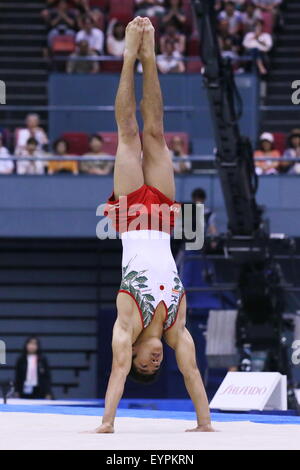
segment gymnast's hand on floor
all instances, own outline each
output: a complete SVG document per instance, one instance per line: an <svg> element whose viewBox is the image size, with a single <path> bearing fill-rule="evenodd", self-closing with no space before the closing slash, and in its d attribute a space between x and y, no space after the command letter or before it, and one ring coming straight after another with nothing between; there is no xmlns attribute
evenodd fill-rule
<svg viewBox="0 0 300 470"><path fill-rule="evenodd" d="M214 429L211 424L207 424L199 426L198 426L195 428L191 429L187 429L186 432L216 432L218 431Z"/></svg>

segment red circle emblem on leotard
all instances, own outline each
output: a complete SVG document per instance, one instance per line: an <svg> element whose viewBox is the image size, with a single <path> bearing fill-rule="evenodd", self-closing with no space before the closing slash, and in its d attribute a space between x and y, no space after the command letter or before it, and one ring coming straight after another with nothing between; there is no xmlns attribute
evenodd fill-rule
<svg viewBox="0 0 300 470"><path fill-rule="evenodd" d="M164 290L164 286L162 285L160 285L160 290Z"/></svg>

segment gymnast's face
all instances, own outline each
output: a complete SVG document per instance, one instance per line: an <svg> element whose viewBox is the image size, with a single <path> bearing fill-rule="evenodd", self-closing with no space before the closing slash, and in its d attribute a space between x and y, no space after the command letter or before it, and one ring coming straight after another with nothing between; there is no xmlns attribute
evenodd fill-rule
<svg viewBox="0 0 300 470"><path fill-rule="evenodd" d="M156 372L159 368L163 359L163 348L161 340L157 338L149 338L138 343L133 346L133 363L138 372L145 374L152 374Z"/></svg>

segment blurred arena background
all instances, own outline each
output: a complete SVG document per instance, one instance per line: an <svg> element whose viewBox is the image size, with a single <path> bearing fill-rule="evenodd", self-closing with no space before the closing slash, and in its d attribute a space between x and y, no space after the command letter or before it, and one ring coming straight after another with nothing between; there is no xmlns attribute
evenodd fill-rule
<svg viewBox="0 0 300 470"><path fill-rule="evenodd" d="M26 368L22 351L26 340L33 336L39 338L41 350L38 398L71 399L103 399L111 365L111 333L116 314L115 297L120 283L121 243L115 240L97 240L97 206L105 201L112 190L112 171L117 142L114 103L122 62L125 25L137 14L149 16L156 28L157 60L164 98L166 137L173 155L178 202L205 201L207 243L196 259L186 262L181 241L173 240L173 249L183 271L183 279L188 290L188 326L196 342L199 365L211 399L230 367L209 367L205 351L208 315L211 310L236 310L239 297L235 267L224 253L223 236L227 229L227 218L222 192L214 162L215 143L206 92L202 84L198 34L190 0L72 0L66 1L13 0L0 2L0 79L6 84L6 98L0 106L0 336L6 346L6 364L0 365L0 380L4 394L14 385L14 396L32 396L32 390L24 391ZM300 382L300 367L292 361L293 323L300 308L299 276L300 272L300 121L299 106L291 101L300 78L300 0L216 1L219 41L223 56L232 59L236 83L245 107L240 130L252 140L259 184L257 200L265 209L272 233L285 234L287 245L273 246L284 288L284 335L292 386L296 388ZM124 399L186 399L187 394L172 351L165 345L165 359L159 381L147 387L127 381ZM255 34L266 34L268 47L259 54L252 54ZM261 344L258 353L248 352L254 370L261 370ZM137 63L136 94L141 95L141 67ZM37 345L34 339L30 346L35 350ZM136 400L135 407L145 406Z"/></svg>

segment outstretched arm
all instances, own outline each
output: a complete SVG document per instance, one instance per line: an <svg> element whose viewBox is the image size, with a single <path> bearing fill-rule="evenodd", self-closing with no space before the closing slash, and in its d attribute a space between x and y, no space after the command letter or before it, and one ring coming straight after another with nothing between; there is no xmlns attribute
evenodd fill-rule
<svg viewBox="0 0 300 470"><path fill-rule="evenodd" d="M212 431L210 413L208 401L206 393L196 361L195 345L192 337L188 330L184 327L179 327L176 333L168 340L168 344L174 349L179 370L182 373L187 390L194 404L197 416L197 427L190 431Z"/></svg>
<svg viewBox="0 0 300 470"><path fill-rule="evenodd" d="M118 317L114 325L112 342L113 358L112 367L105 398L105 409L102 421L102 425L94 432L101 433L110 433L114 432L114 423L116 412L119 402L122 397L126 379L131 367L132 359L132 332L130 323L125 320Z"/></svg>

